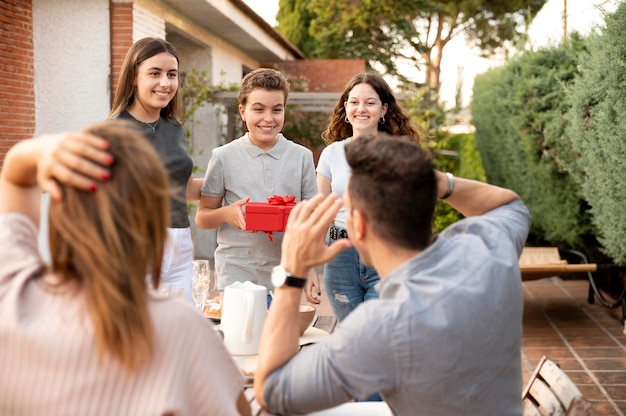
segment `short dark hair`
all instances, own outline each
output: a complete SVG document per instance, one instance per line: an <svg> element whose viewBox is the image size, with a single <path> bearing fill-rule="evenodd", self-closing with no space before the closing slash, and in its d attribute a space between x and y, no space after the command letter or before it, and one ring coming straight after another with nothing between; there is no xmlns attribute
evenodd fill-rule
<svg viewBox="0 0 626 416"><path fill-rule="evenodd" d="M283 74L276 70L269 68L259 68L244 76L241 82L238 94L238 101L242 106L246 106L248 97L251 92L256 89L265 89L271 91L279 91L283 92L285 105L287 104L289 92L289 83Z"/></svg>
<svg viewBox="0 0 626 416"><path fill-rule="evenodd" d="M431 242L434 211L437 200L437 184L434 164L430 153L407 137L394 137L380 132L377 137L364 137L354 140L345 147L347 160L352 170L349 185L352 209L357 208L370 219L372 228L382 239L404 247L415 249L425 249Z"/></svg>

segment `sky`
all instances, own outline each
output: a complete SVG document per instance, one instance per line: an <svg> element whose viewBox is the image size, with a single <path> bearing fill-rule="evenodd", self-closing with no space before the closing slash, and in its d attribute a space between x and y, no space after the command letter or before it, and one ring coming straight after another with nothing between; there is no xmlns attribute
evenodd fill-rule
<svg viewBox="0 0 626 416"><path fill-rule="evenodd" d="M502 65L502 59L490 59L480 58L477 52L467 47L461 36L454 39L445 47L442 61L441 86L440 94L443 101L453 106L460 70L463 84L463 96L465 105L469 102L473 85L473 80L476 75L484 72L490 68ZM562 20L564 0L548 0L528 29L532 46L538 48L557 44L562 40L563 24ZM609 12L615 9L620 0L568 0L567 5L567 20L568 32L575 30L587 35L595 27L603 22L601 8ZM244 0L253 10L275 27L279 0ZM423 82L423 74L415 69L414 81Z"/></svg>

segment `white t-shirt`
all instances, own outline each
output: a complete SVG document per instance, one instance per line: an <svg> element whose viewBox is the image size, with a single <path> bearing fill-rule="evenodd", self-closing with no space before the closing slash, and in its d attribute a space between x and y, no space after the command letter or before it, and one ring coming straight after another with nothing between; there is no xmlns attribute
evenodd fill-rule
<svg viewBox="0 0 626 416"><path fill-rule="evenodd" d="M351 169L347 161L345 153L345 145L351 142L351 137L344 140L335 142L324 148L319 158L316 172L331 180L331 191L342 198L351 172ZM342 206L336 216L334 222L337 227L346 228L345 217L345 207Z"/></svg>

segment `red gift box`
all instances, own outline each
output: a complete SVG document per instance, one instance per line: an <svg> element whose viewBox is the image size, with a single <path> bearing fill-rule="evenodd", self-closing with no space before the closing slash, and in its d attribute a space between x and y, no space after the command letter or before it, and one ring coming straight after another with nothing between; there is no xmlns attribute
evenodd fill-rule
<svg viewBox="0 0 626 416"><path fill-rule="evenodd" d="M253 231L276 232L284 232L285 230L288 218L291 211L295 205L295 196L279 196L275 195L271 198L268 198L268 202L248 202L246 205L246 230Z"/></svg>

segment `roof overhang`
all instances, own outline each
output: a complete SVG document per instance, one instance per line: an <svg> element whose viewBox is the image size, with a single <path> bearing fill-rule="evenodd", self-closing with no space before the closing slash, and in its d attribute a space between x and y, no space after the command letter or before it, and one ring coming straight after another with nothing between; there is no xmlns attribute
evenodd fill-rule
<svg viewBox="0 0 626 416"><path fill-rule="evenodd" d="M201 27L212 33L260 62L268 63L286 60L305 59L305 55L295 46L241 0L164 0L164 2Z"/></svg>

